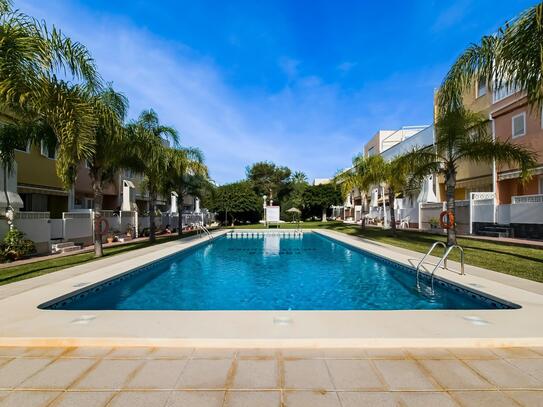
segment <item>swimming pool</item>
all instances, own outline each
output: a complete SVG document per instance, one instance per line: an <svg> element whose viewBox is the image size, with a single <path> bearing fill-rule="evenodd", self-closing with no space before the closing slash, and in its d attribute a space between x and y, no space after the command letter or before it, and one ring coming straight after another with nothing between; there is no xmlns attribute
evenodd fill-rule
<svg viewBox="0 0 543 407"><path fill-rule="evenodd" d="M483 309L510 308L505 304L437 279L432 290L425 278L418 284L413 270L313 232L296 233L268 232L257 233L230 234L167 257L61 299L44 304L41 308L71 310L402 310L445 309Z"/></svg>

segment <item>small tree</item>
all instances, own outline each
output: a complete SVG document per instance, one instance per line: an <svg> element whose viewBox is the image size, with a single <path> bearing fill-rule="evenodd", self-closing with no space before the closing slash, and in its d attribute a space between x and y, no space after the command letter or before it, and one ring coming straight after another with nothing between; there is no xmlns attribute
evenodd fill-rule
<svg viewBox="0 0 543 407"><path fill-rule="evenodd" d="M229 215L233 225L236 220L255 222L260 218L261 200L258 195L254 192L250 183L246 181L239 182L228 184L218 187L213 195L212 209L220 214L218 216L224 216L224 223L228 224Z"/></svg>
<svg viewBox="0 0 543 407"><path fill-rule="evenodd" d="M327 219L326 216L327 210L330 206L340 204L342 200L340 190L333 184L322 184L324 185L310 186L307 187L303 194L303 203L305 207L309 209L320 210L322 214L322 221L326 223Z"/></svg>
<svg viewBox="0 0 543 407"><path fill-rule="evenodd" d="M271 200L278 198L281 193L286 187L288 184L291 173L290 169L286 167L280 166L270 162L258 162L249 167L246 168L247 179L251 182L254 187L255 192L261 196L266 195Z"/></svg>

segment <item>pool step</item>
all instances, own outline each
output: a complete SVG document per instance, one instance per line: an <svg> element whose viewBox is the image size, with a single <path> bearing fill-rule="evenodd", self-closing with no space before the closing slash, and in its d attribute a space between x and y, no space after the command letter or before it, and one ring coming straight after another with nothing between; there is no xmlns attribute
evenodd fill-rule
<svg viewBox="0 0 543 407"><path fill-rule="evenodd" d="M236 231L228 232L226 235L227 238L238 239L260 239L266 236L277 236L287 238L303 238L303 232L294 230L292 231L286 231L282 232L278 231L268 232L240 232Z"/></svg>
<svg viewBox="0 0 543 407"><path fill-rule="evenodd" d="M63 243L58 243L52 244L51 248L52 246L51 253L56 254L70 252L74 251L81 250L82 247L79 245L75 245L74 242L61 242Z"/></svg>

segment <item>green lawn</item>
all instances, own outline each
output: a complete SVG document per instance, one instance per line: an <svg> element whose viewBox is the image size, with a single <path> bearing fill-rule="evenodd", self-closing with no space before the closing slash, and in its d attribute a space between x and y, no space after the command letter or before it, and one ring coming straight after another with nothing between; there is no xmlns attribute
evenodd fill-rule
<svg viewBox="0 0 543 407"><path fill-rule="evenodd" d="M16 266L0 269L0 285L2 285L46 274L77 265L87 262L96 260L93 252L88 252L77 254L40 261ZM104 258L133 250L147 247L153 245L148 241L142 241L104 248ZM163 243L177 239L177 236L165 236L160 238L154 245ZM190 236L194 233L185 233L182 238Z"/></svg>
<svg viewBox="0 0 543 407"><path fill-rule="evenodd" d="M465 249L465 263L512 275L536 281L543 282L543 250L471 239L459 238L458 243ZM344 224L340 222L305 222L301 224L303 228L324 228L362 237L419 252L425 253L433 242L437 240L446 241L444 236L418 232L398 231L398 237L392 237L390 231L374 228L367 228L363 230L358 226ZM449 258L459 261L459 253L455 250ZM264 225L243 225L241 228L263 228ZM280 228L296 228L294 224L284 223Z"/></svg>

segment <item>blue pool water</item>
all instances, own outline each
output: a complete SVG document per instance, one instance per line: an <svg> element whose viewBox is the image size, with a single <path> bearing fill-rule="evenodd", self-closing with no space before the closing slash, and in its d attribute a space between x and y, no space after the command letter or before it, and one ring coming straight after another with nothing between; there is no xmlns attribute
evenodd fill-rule
<svg viewBox="0 0 543 407"><path fill-rule="evenodd" d="M254 238L229 238L223 237L169 257L119 279L48 306L48 308L75 310L388 310L411 309L480 309L503 308L502 304L438 283L431 290L425 280L417 289L415 275L412 271L314 233L306 233L301 237L285 237L277 234Z"/></svg>

